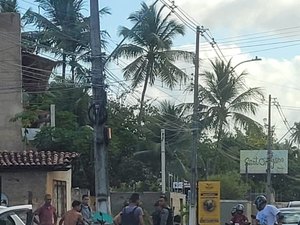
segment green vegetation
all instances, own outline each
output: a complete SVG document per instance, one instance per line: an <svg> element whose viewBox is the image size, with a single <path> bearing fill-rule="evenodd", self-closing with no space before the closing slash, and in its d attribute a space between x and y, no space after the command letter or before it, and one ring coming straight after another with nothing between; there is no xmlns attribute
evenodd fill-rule
<svg viewBox="0 0 300 225"><path fill-rule="evenodd" d="M129 20L135 23L143 17L142 21L133 31L122 26L120 34L128 39L115 53L114 58L123 57L134 60L124 68L124 79L132 81L132 90L142 85L141 101L134 104L122 104L119 99L109 100L108 105L108 117L107 126L112 129L112 138L109 143L108 162L110 185L113 190L123 190L152 191L160 189L160 132L163 127L166 131L166 148L167 172L175 174L182 179L188 180L190 176L191 146L191 111L193 104L183 103L177 106L168 101L150 103L144 100L148 85L152 86L158 77L170 88L173 88L180 81L186 79L186 74L175 64L176 60L192 61L194 54L172 49L173 39L178 35L184 35L184 26L171 18L171 14L165 14L164 7L157 9L144 3L140 10L130 15ZM22 47L31 47L36 54L43 52L57 58L62 73L58 76L53 74L48 90L43 93L27 93L24 99L24 112L15 116L12 121L21 120L25 128L34 127L42 114L49 111L50 104L56 104L56 128L44 126L32 142L28 143L28 148L35 148L39 150L74 151L82 155L74 165L73 171L73 186L94 189L93 130L88 111L91 100L91 93L88 70L85 66L89 64L89 18L82 15L83 0L35 0L45 12L44 17L29 9L23 17L23 23L33 25L36 29L30 32L23 32ZM263 96L260 88L245 88L243 82L246 73L236 75L232 70L231 64L221 61L213 61L210 68L200 77L203 81L198 93L201 105L197 110L200 124L198 146L198 173L201 180L220 180L222 185L222 198L227 199L243 198L250 192L263 192L265 179L263 175L249 175L247 184L245 175L239 175L239 150L244 149L266 149L267 137L263 126L250 118L260 109L258 102ZM289 175L273 175L273 185L279 200L285 201L299 198L300 182L298 178L299 164L300 123L296 123L293 129L292 139L283 144L273 140L274 149L289 149ZM0 0L0 11L17 11L16 1ZM121 94L126 97L131 95L129 91ZM67 68L70 68L71 75L67 76ZM107 14L107 8L102 13ZM104 38L106 33L102 31Z"/></svg>

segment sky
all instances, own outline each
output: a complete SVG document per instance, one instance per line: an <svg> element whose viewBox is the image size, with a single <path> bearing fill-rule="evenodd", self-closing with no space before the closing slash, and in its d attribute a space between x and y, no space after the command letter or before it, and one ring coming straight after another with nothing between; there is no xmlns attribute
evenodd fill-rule
<svg viewBox="0 0 300 225"><path fill-rule="evenodd" d="M249 74L244 82L247 87L262 87L267 100L260 103L259 113L253 118L262 124L268 114L267 99L269 94L278 101L290 127L296 122L300 122L300 94L300 27L299 0L211 0L207 1L191 0L175 0L174 2L177 7L176 12L183 12L193 21L190 26L203 26L206 36L214 39L217 44L213 49L205 38L200 38L200 73L206 70L210 70L209 59L213 60L217 57L216 50L221 58L231 59L234 66L245 60L253 59L257 56L263 60L249 63L243 63L236 68L236 72L239 73L245 70ZM133 25L127 19L130 13L138 10L142 1L138 0L100 0L100 7L110 7L111 14L101 18L101 29L107 30L110 35L108 47L108 53L114 49L121 39L118 35L118 30L120 26L132 27ZM192 101L192 93L184 92L186 85L177 86L173 91L168 90L158 79L154 86L148 89L146 98L153 102L168 100L176 104ZM131 60L122 60L109 64L111 73L108 77L108 82L110 86L109 97L120 96L123 91L130 89L130 82L125 82L122 76L122 70ZM190 51L195 51L195 29L186 28L186 33L184 37L179 37L174 40L174 49L184 49ZM276 107L272 105L272 123L275 127L276 136L279 140L288 130ZM34 10L38 10L38 5L32 0L19 0L20 10L25 11L29 6ZM125 103L132 104L140 97L141 87L129 97L124 99ZM193 66L183 64L181 68L189 74L193 73ZM84 14L89 14L89 6L86 0ZM171 4L171 0L163 0L167 4ZM147 4L154 1L146 0ZM170 12L165 8L165 13ZM163 4L160 0L158 4ZM173 15L175 19L179 18ZM199 82L201 83L201 76Z"/></svg>

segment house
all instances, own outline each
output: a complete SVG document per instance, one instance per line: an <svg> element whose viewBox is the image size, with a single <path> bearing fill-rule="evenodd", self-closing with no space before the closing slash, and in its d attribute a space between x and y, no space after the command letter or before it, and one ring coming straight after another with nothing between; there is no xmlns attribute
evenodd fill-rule
<svg viewBox="0 0 300 225"><path fill-rule="evenodd" d="M72 161L79 157L78 153L65 152L35 151L13 152L3 151L5 152L0 152L0 174L2 186L1 188L7 199L9 205L25 204L32 203L35 210L43 201L45 193L48 193L52 195L52 200L58 211L60 217L66 210L71 208L71 165Z"/></svg>
<svg viewBox="0 0 300 225"><path fill-rule="evenodd" d="M58 211L60 217L66 210L71 208L71 190L72 162L80 156L76 153L59 151L57 152L28 150L23 152L23 147L21 131L22 126L19 122L9 122L16 114L22 112L23 108L23 91L38 93L47 89L49 78L52 70L56 63L52 61L33 54L34 53L21 51L21 38L20 15L16 13L0 13L0 80L0 154L0 196L10 205L33 203L33 210L43 203L44 195L47 193L52 194L53 202Z"/></svg>

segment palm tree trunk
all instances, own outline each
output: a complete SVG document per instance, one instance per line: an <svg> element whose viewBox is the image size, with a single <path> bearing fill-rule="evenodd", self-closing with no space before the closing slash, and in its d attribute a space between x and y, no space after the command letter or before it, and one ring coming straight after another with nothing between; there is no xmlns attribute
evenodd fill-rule
<svg viewBox="0 0 300 225"><path fill-rule="evenodd" d="M222 142L221 144L223 131L223 125L221 121L218 128L217 141L218 147L220 147L218 146L222 147ZM221 150L222 149L218 148L219 149Z"/></svg>
<svg viewBox="0 0 300 225"><path fill-rule="evenodd" d="M142 94L141 98L140 107L140 112L138 118L138 124L141 125L142 119L144 112L144 100L147 88L149 77L150 76L149 73L147 73L144 83Z"/></svg>
<svg viewBox="0 0 300 225"><path fill-rule="evenodd" d="M144 112L144 100L147 88L148 83L150 76L152 73L152 65L153 59L150 58L147 65L147 69L144 85L141 98L140 107L140 112L138 118L138 124L141 125L142 119Z"/></svg>
<svg viewBox="0 0 300 225"><path fill-rule="evenodd" d="M73 65L71 68L72 82L75 83L75 69Z"/></svg>
<svg viewBox="0 0 300 225"><path fill-rule="evenodd" d="M71 79L74 84L75 82L75 65L74 67L75 63L75 56L72 56L71 63L72 61L71 68L71 77L72 75Z"/></svg>
<svg viewBox="0 0 300 225"><path fill-rule="evenodd" d="M65 81L66 75L66 54L63 53L63 57L62 68L62 80Z"/></svg>
<svg viewBox="0 0 300 225"><path fill-rule="evenodd" d="M217 150L219 153L218 155L217 153L216 161L220 161L221 160L220 155L221 150L222 152L223 145L222 138L223 130L223 126L222 121L219 125L218 129L217 140ZM214 170L216 170L216 166L215 165ZM215 173L219 171L214 171Z"/></svg>

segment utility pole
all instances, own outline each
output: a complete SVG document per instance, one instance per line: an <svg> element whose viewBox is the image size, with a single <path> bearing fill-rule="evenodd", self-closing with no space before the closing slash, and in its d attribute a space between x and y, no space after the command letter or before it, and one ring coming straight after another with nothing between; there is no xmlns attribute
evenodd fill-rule
<svg viewBox="0 0 300 225"><path fill-rule="evenodd" d="M50 125L51 127L55 127L55 116L56 118L55 114L56 116L55 104L51 104L50 107Z"/></svg>
<svg viewBox="0 0 300 225"><path fill-rule="evenodd" d="M245 164L245 168L246 182L247 186L248 184L249 175L248 171L248 167L249 165L247 161Z"/></svg>
<svg viewBox="0 0 300 225"><path fill-rule="evenodd" d="M197 157L198 135L198 131L199 133L198 126L198 110L199 106L198 89L199 67L199 48L200 36L201 30L199 26L197 26L196 31L196 48L195 61L194 88L194 103L192 127L192 137L193 137L191 161L191 184L190 182L191 188L190 204L189 211L189 225L196 225L197 223L196 218L197 218L196 214L197 204L197 197L196 193L197 187Z"/></svg>
<svg viewBox="0 0 300 225"><path fill-rule="evenodd" d="M161 129L161 175L162 189L162 193L165 193L166 191L166 167L165 150L165 129Z"/></svg>
<svg viewBox="0 0 300 225"><path fill-rule="evenodd" d="M269 96L268 114L268 143L267 160L267 188L266 186L267 192L267 199L270 204L271 200L271 185L272 187L271 180L271 169L272 151L271 149L272 145L272 135L271 118L271 103L272 99L270 94Z"/></svg>
<svg viewBox="0 0 300 225"><path fill-rule="evenodd" d="M104 213L110 213L109 196L109 191L107 165L107 148L105 140L105 125L107 118L106 104L107 98L105 87L104 79L105 79L104 75L103 56L102 58L100 39L100 28L99 9L99 5L98 0L90 0L90 8L91 52L91 59L92 67L91 72L92 82L93 102L90 108L90 110L93 115L94 116L90 116L93 124L94 132L94 156L95 178L96 211Z"/></svg>

